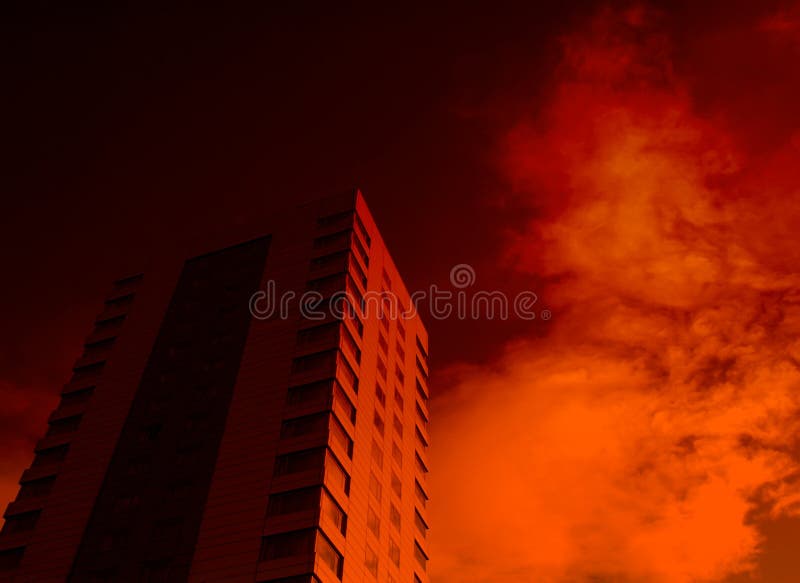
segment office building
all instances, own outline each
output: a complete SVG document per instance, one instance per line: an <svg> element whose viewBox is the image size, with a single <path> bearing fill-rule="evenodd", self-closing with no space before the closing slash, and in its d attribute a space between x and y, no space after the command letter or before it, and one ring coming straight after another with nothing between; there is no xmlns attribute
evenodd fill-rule
<svg viewBox="0 0 800 583"><path fill-rule="evenodd" d="M143 271L114 282L28 467L22 474L18 496L7 506L0 542L0 582L86 581L250 581L280 583L427 582L428 338L420 318L363 309L372 295L397 298L399 310L409 312L411 300L361 194L355 191L275 213L255 231L171 247Z"/></svg>

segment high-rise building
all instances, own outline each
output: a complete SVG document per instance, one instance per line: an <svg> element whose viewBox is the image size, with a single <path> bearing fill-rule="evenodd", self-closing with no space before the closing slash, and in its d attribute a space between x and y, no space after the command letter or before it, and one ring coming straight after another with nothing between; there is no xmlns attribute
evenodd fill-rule
<svg viewBox="0 0 800 583"><path fill-rule="evenodd" d="M427 545L428 337L419 318L366 308L372 298L397 298L399 311L410 311L411 301L360 192L323 199L275 215L263 224L263 237L249 232L237 242L219 240L171 248L142 273L115 282L39 443L30 467L23 472L18 495L7 507L0 543L0 579L21 582L74 581L250 581L280 583L426 582Z"/></svg>

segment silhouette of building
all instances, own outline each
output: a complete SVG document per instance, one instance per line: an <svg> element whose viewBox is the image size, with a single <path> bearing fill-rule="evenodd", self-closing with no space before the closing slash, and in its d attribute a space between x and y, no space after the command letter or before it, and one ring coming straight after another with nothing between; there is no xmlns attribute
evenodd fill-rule
<svg viewBox="0 0 800 583"><path fill-rule="evenodd" d="M174 246L141 274L116 281L76 363L29 468L22 473L18 497L8 505L0 541L0 581L254 581L279 583L426 582L428 399L427 334L418 317L394 318L372 312L332 314L330 299L344 290L355 305L374 292L391 291L407 309L411 301L360 193L322 199L273 216L261 230L267 234L236 245ZM310 289L324 299L311 314L301 315L300 297ZM281 298L288 312L267 313ZM273 289L274 298L253 293Z"/></svg>

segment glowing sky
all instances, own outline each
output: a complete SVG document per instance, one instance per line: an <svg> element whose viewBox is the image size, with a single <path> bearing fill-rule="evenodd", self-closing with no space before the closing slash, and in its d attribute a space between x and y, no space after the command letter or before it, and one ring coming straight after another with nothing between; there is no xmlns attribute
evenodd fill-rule
<svg viewBox="0 0 800 583"><path fill-rule="evenodd" d="M0 500L10 500L109 282L164 247L182 230L233 229L268 212L273 205L361 186L410 291L446 281L451 266L465 262L477 268L476 289L534 290L554 315L549 323L428 321L432 355L431 570L433 583L541 582L546 583L776 583L797 581L800 495L800 239L800 9L795 2L575 2L486 6L435 7L392 13L371 9L268 7L237 15L170 13L162 20L148 13L109 8L77 23L66 17L29 15L0 23L10 49L3 53L11 99L0 244L2 325L0 331Z"/></svg>
<svg viewBox="0 0 800 583"><path fill-rule="evenodd" d="M765 547L764 524L800 512L798 441L800 403L799 142L795 133L756 155L748 151L747 139L730 120L697 112L686 81L673 67L671 40L660 25L661 15L649 6L622 10L603 9L560 40L563 52L547 102L510 129L501 147L501 165L516 203L536 208L535 218L508 239L506 261L520 272L547 277L545 296L556 313L547 337L512 342L493 366L454 366L438 381L452 387L435 406L434 572L438 581L641 581L671 583L724 580L734 574L757 573ZM752 43L772 43L796 55L797 22L780 14L749 23ZM783 565L788 581L798 566Z"/></svg>

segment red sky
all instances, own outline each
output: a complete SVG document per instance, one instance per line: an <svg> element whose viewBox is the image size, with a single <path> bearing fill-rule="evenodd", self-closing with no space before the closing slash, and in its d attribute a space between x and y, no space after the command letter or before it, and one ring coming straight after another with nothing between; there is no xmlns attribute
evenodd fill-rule
<svg viewBox="0 0 800 583"><path fill-rule="evenodd" d="M798 268L800 109L800 8L789 3L581 3L468 10L457 6L399 14L352 9L214 14L93 12L90 19L71 15L16 14L3 19L4 68L8 73L0 259L6 272L0 339L0 443L0 498L9 499L109 280L177 237L181 229L231 229L268 211L276 200L309 198L358 184L363 189L410 289L445 283L452 264L470 263L485 289L534 289L555 315L551 323L428 321L433 355L432 572L435 583L515 581L575 582L794 581L800 566L792 548L800 533L798 510Z"/></svg>
<svg viewBox="0 0 800 583"><path fill-rule="evenodd" d="M664 14L645 5L626 10L601 10L560 39L562 53L547 100L507 132L500 156L514 204L528 205L538 213L508 240L505 258L514 270L545 277L544 294L555 315L546 337L517 339L491 367L468 365L449 369L446 384L452 390L440 397L437 447L440 494L453 481L463 484L457 495L444 495L438 509L437 572L444 580L475 581L723 581L735 577L787 582L796 578L798 560L770 552L766 526L798 515L800 496L797 437L800 426L800 374L797 357L800 310L797 237L800 221L797 134L780 135L777 128L759 128L761 144L726 111L703 112L693 100L689 78L675 66L674 40L663 27ZM717 31L718 54L736 55L736 48L796 56L800 37L786 13L773 13L749 22L745 30ZM797 540L796 525L775 537ZM479 548L489 556L465 567ZM472 512L459 511L481 499Z"/></svg>

